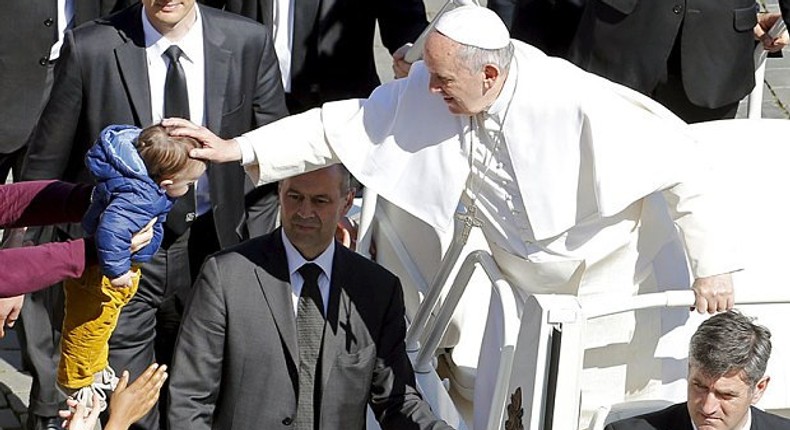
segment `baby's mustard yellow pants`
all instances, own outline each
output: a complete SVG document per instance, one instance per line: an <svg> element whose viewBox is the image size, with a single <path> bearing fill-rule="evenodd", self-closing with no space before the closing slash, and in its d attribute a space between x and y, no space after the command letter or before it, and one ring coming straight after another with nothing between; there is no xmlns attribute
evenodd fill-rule
<svg viewBox="0 0 790 430"><path fill-rule="evenodd" d="M61 342L61 355L58 368L58 382L61 387L75 390L88 386L94 382L94 375L108 367L109 339L117 324L121 309L131 300L138 288L140 277L140 267L131 267L134 273L132 286L128 288L116 288L111 285L109 278L102 275L97 264L87 268L81 278L64 281L65 299L65 311Z"/></svg>

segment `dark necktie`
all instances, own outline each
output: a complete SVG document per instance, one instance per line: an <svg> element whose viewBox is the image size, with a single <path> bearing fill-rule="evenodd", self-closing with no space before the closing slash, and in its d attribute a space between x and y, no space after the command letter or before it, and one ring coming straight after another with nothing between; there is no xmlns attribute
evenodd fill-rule
<svg viewBox="0 0 790 430"><path fill-rule="evenodd" d="M299 299L296 322L299 348L299 387L297 413L295 423L295 430L316 430L318 425L316 412L320 410L320 372L319 361L324 330L325 320L323 314L323 303L317 282L319 274L323 271L316 264L306 263L299 269L304 281Z"/></svg>
<svg viewBox="0 0 790 430"><path fill-rule="evenodd" d="M183 53L177 45L171 45L164 54L169 60L165 83L164 100L164 118L177 117L189 119L190 115L186 77L183 68L178 60ZM176 200L173 207L167 216L166 227L178 237L184 233L196 216L196 207L194 185L190 185L186 194Z"/></svg>

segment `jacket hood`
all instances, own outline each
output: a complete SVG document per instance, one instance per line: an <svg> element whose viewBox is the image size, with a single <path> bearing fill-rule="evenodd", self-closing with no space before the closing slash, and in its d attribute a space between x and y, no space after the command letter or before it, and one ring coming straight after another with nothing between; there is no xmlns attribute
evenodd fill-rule
<svg viewBox="0 0 790 430"><path fill-rule="evenodd" d="M118 178L130 178L140 180L159 187L149 176L145 165L135 147L135 142L142 130L138 127L126 125L111 125L102 130L99 137L86 154L86 165L97 181L106 181Z"/></svg>

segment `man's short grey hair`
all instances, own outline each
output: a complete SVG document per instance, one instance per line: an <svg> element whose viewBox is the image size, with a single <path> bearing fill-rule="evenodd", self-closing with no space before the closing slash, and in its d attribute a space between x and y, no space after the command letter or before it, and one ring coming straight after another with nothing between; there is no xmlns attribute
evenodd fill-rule
<svg viewBox="0 0 790 430"><path fill-rule="evenodd" d="M730 311L715 315L703 322L692 337L690 342L689 357L690 363L698 368L707 376L716 378L735 373L743 372L744 382L753 388L764 375L771 352L772 347L770 339L771 335L770 331L766 328L753 322L753 318L745 316L737 311Z"/></svg>
<svg viewBox="0 0 790 430"><path fill-rule="evenodd" d="M513 57L514 49L512 42L508 43L506 47L498 49L486 49L460 43L456 42L459 46L457 52L457 56L458 62L472 72L477 72L482 70L486 65L491 64L495 65L503 72L507 72Z"/></svg>
<svg viewBox="0 0 790 430"><path fill-rule="evenodd" d="M339 173L341 174L340 189L341 194L344 195L351 191L353 187L352 182L351 175L347 168L341 163L336 163L334 168L338 169Z"/></svg>

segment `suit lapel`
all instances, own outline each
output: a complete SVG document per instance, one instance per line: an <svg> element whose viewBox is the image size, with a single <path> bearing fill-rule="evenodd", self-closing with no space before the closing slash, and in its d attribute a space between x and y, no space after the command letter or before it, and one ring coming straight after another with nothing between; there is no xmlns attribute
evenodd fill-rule
<svg viewBox="0 0 790 430"><path fill-rule="evenodd" d="M119 20L118 28L124 41L122 45L116 47L114 51L118 67L118 71L124 84L126 92L139 123L144 126L151 124L152 120L150 90L148 79L147 63L144 34L142 26L140 7L134 7L127 10L122 16L118 16Z"/></svg>
<svg viewBox="0 0 790 430"><path fill-rule="evenodd" d="M207 128L218 134L221 133L221 122L231 62L232 52L223 47L225 34L214 26L210 13L203 13L204 38L205 88L206 122ZM207 8L202 8L200 12L204 12Z"/></svg>
<svg viewBox="0 0 790 430"><path fill-rule="evenodd" d="M751 421L750 430L767 430L771 425L762 426L761 424L763 421L762 415L765 413L754 406L750 406L751 417Z"/></svg>
<svg viewBox="0 0 790 430"><path fill-rule="evenodd" d="M675 413L675 417L670 420L674 423L682 423L680 430L693 430L692 422L690 415L688 411L687 403L677 404L674 409Z"/></svg>
<svg viewBox="0 0 790 430"><path fill-rule="evenodd" d="M296 322L293 311L292 290L285 251L282 242L280 228L263 241L262 260L255 265L256 274L261 289L279 332L293 361L298 365L299 357ZM337 243L333 265L321 356L322 387L326 387L333 367L339 352L350 345L345 345L352 330L350 326L351 311L350 311L351 301L347 291L350 285L351 275L347 270L344 253L349 252Z"/></svg>
<svg viewBox="0 0 790 430"><path fill-rule="evenodd" d="M264 260L255 266L256 275L260 286L281 337L293 361L298 365L299 359L296 325L293 309L292 292L286 259L279 228L267 238L263 250Z"/></svg>
<svg viewBox="0 0 790 430"><path fill-rule="evenodd" d="M349 274L346 270L347 266L344 262L344 255L345 250L341 245L336 243L336 249L333 263L331 284L324 333L321 372L322 370L322 387L327 387L328 381L339 351L345 348L348 334L352 332L350 325L350 300L347 289L349 285Z"/></svg>

